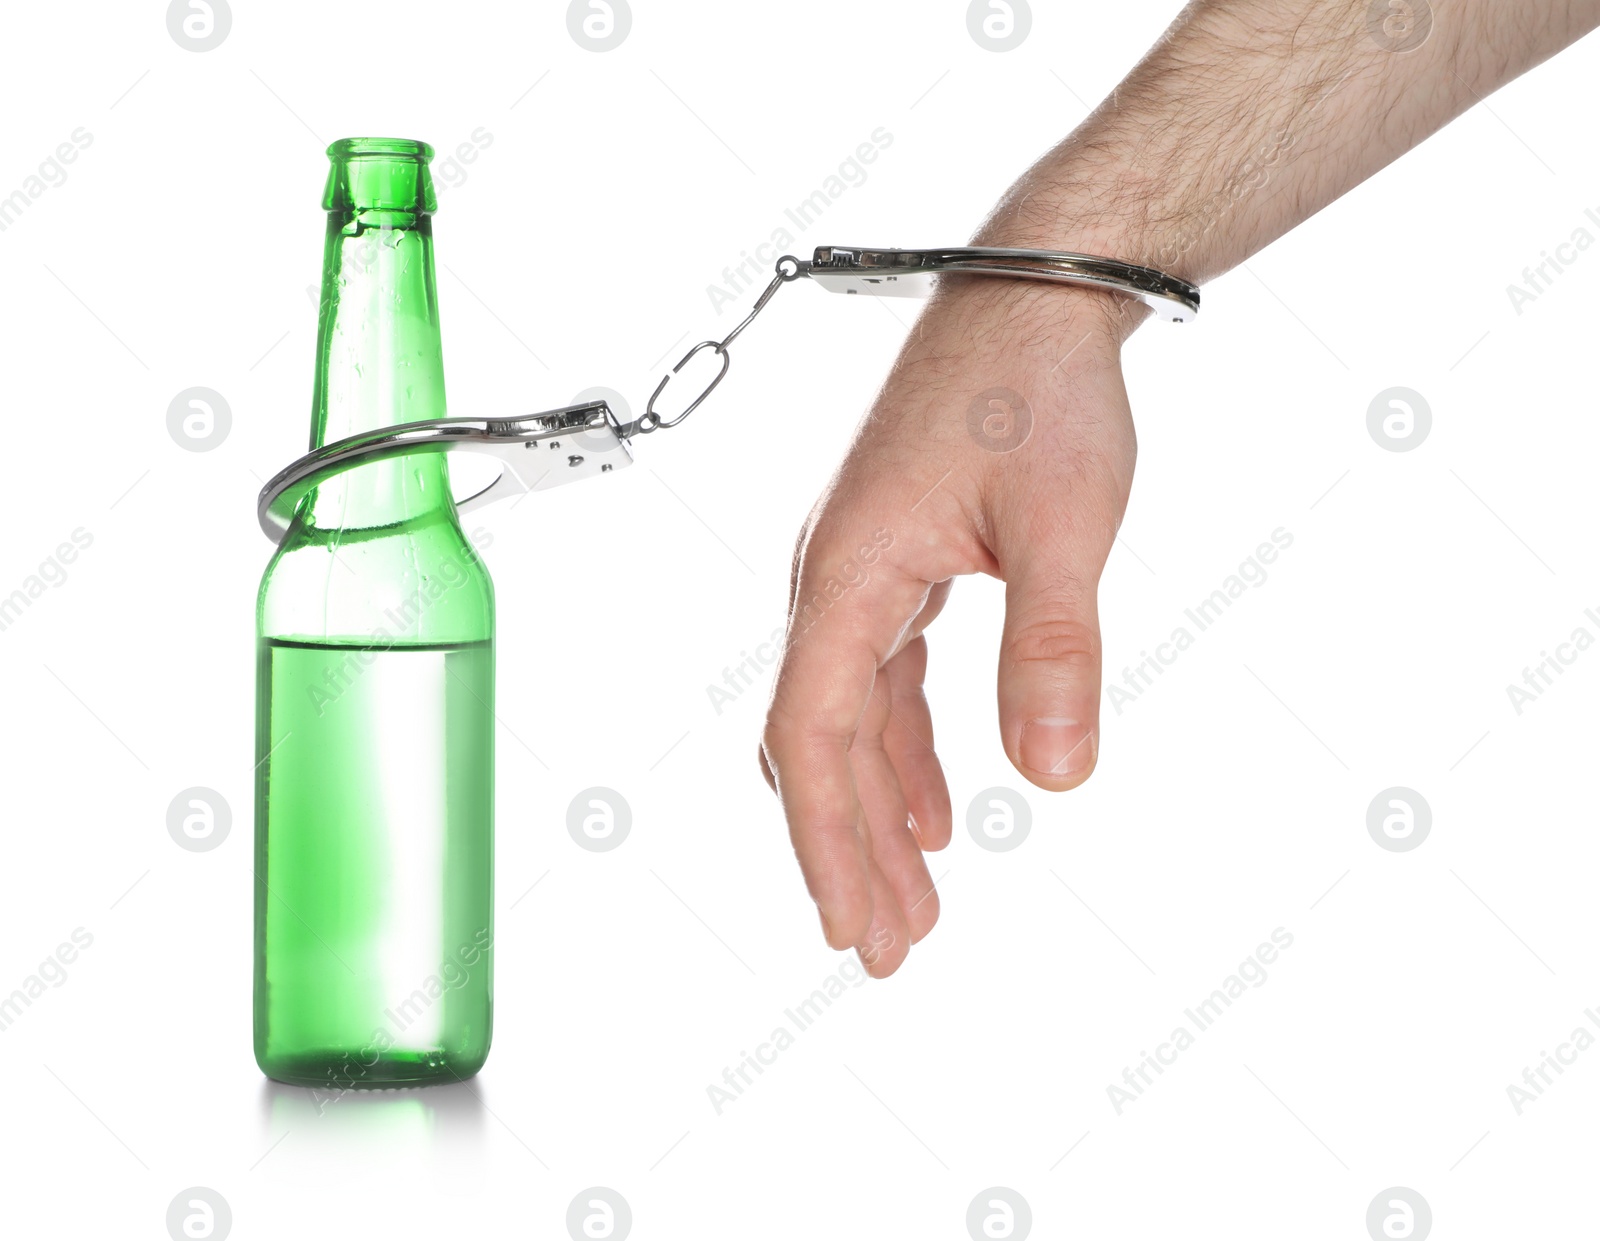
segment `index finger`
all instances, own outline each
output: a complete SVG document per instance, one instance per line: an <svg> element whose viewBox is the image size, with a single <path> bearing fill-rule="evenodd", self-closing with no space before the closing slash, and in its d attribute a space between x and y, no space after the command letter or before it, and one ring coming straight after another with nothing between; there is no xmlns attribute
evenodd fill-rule
<svg viewBox="0 0 1600 1241"><path fill-rule="evenodd" d="M870 840L848 756L880 668L922 606L930 585L907 577L880 561L867 571L853 547L830 540L808 543L801 557L786 641L761 742L809 893L818 906L828 944L841 950L858 944L870 928L873 910L868 864Z"/></svg>

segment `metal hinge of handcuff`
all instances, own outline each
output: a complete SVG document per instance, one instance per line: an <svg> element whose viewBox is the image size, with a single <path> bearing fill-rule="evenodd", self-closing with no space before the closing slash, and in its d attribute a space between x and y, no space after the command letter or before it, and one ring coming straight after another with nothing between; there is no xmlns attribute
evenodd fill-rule
<svg viewBox="0 0 1600 1241"><path fill-rule="evenodd" d="M930 291L934 275L961 274L1016 277L1091 287L1133 296L1172 322L1190 322L1199 312L1199 290L1188 282L1147 267L1076 253L977 247L924 250L885 250L818 246L809 264L788 254L777 260L774 276L747 315L721 341L700 341L660 380L640 418L622 424L604 399L511 418L442 418L397 425L341 439L305 454L269 480L258 497L258 521L274 543L282 537L299 505L320 483L345 470L380 460L419 452L464 451L498 457L503 469L489 484L455 502L464 512L497 500L624 468L632 463L631 438L679 425L700 406L728 373L730 344L753 322L781 286L805 276L833 292L887 296L922 296ZM706 387L680 412L666 419L654 409L669 381L705 349L720 357L722 365Z"/></svg>

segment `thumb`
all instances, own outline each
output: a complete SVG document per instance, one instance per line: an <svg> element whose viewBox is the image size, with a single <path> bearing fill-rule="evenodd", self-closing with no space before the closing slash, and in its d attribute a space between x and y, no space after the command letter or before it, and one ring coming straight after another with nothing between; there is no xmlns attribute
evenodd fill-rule
<svg viewBox="0 0 1600 1241"><path fill-rule="evenodd" d="M1097 761L1101 660L1096 594L1099 576L1109 549L1100 547L1103 534L1085 547L1082 532L1063 520L1048 520L1030 529L1015 556L1001 560L1007 583L1006 617L999 663L998 690L1000 724L1005 750L1016 768L1032 783L1055 792L1075 787L1088 778Z"/></svg>

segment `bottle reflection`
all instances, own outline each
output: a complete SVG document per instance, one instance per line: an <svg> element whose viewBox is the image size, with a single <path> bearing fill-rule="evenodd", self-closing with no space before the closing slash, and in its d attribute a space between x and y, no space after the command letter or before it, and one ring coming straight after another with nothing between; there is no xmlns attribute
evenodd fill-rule
<svg viewBox="0 0 1600 1241"><path fill-rule="evenodd" d="M443 1085L387 1089L327 1090L294 1086L264 1079L260 1096L263 1150L283 1140L298 1142L305 1140L348 1148L351 1141L380 1140L384 1143L429 1144L440 1149L478 1149L482 1142L488 1110L483 1099L484 1083L479 1079Z"/></svg>

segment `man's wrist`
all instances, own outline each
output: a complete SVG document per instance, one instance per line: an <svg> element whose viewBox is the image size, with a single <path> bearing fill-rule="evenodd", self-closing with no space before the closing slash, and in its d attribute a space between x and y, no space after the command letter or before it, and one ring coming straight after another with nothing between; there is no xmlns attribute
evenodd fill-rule
<svg viewBox="0 0 1600 1241"><path fill-rule="evenodd" d="M1115 202L1108 193L1093 202L1079 185L1066 198L1054 187L1033 187L1027 177L1011 190L974 236L972 245L1085 254L1149 268L1188 281L1196 280L1191 271L1197 238L1186 243L1171 229L1150 225L1147 210L1135 204L1132 191L1124 182L1116 192ZM1150 315L1147 307L1132 295L1088 289L1074 289L1081 314L1090 315L1097 306L1116 340L1124 340Z"/></svg>
<svg viewBox="0 0 1600 1241"><path fill-rule="evenodd" d="M981 349L1049 356L1052 367L1067 369L1059 365L1069 354L1081 360L1114 358L1122 343L1149 312L1144 305L1133 297L1091 288L1016 278L960 275L942 277L926 312L932 331L958 333Z"/></svg>

